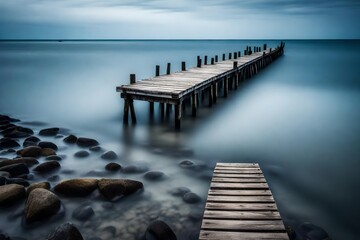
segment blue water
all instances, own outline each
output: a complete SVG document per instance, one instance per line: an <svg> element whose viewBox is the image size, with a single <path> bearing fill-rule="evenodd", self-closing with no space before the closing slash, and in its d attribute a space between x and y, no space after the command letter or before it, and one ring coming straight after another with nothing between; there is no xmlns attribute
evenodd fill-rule
<svg viewBox="0 0 360 240"><path fill-rule="evenodd" d="M122 125L122 115L123 101L115 91L115 86L129 83L129 73L136 73L137 80L154 75L156 65L160 65L163 74L167 62L172 62L172 71L180 70L180 61L186 61L188 66L194 66L198 55L213 55L243 50L246 45L261 45L266 42L274 48L280 41L161 41L15 42L0 42L0 113L10 115L25 122L40 121L49 126L63 127L78 135L89 136L98 139L103 147L116 151L121 157L119 164L143 164L153 170L163 171L168 177L166 181L158 183L147 183L140 174L128 176L145 182L145 192L143 198L135 202L125 200L118 205L137 207L137 204L160 203L171 208L174 203L185 215L190 211L203 208L210 180L202 178L203 172L197 174L180 168L178 164L181 160L189 159L207 166L205 173L209 173L216 162L259 162L272 190L285 224L297 228L304 222L310 222L325 229L333 239L358 239L360 215L360 107L360 41L286 41L285 55L235 91L231 91L227 99L220 98L217 104L210 109L205 101L196 119L191 118L189 110L185 114L181 132L173 132L173 117L162 123L156 114L155 123L150 124L148 117L148 103L136 102L135 106L138 119L137 126L124 129ZM91 170L102 169L103 163L95 155L84 163L72 158L71 154L75 151L64 146L62 152L71 156L62 162L62 168L76 168L77 172L71 177L76 177ZM191 206L170 196L167 191L179 186L189 186L204 199L201 204ZM8 233L35 238L44 236L60 222L37 229L26 230L21 227L21 218L13 221ZM188 238L181 229L180 220L168 214L165 218L182 240ZM125 221L121 214L113 213L112 218L119 229L137 222ZM92 221L104 223L109 216L99 208ZM69 212L61 222L71 218L72 201L63 200ZM9 222L6 210L0 217L0 227ZM91 229L78 223L80 231L91 236ZM201 221L197 221L191 230L198 233ZM142 215L129 207L129 214Z"/></svg>

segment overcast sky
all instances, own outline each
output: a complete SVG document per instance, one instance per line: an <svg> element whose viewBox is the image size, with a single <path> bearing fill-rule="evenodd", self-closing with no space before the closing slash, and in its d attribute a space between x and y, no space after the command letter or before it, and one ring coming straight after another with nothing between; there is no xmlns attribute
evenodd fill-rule
<svg viewBox="0 0 360 240"><path fill-rule="evenodd" d="M206 38L217 39L221 38L244 39L256 39L273 38L277 39L306 38L360 38L360 0L214 0L0 0L0 39L7 39L122 39L191 39Z"/></svg>

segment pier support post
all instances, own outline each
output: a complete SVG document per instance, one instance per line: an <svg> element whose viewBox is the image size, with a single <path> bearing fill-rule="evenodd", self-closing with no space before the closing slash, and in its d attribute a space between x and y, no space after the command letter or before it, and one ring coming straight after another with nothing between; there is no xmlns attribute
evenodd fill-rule
<svg viewBox="0 0 360 240"><path fill-rule="evenodd" d="M211 65L215 65L213 64L215 63L214 58L211 58Z"/></svg>
<svg viewBox="0 0 360 240"><path fill-rule="evenodd" d="M228 95L228 77L226 77L228 76L224 77L224 97L226 98Z"/></svg>
<svg viewBox="0 0 360 240"><path fill-rule="evenodd" d="M175 129L178 130L181 128L181 124L182 110L182 101L180 101L176 104L175 105Z"/></svg>
<svg viewBox="0 0 360 240"><path fill-rule="evenodd" d="M218 87L217 85L218 85L216 81L214 84L213 82L213 102L215 105L217 101L217 97Z"/></svg>
<svg viewBox="0 0 360 240"><path fill-rule="evenodd" d="M125 98L124 101L124 108L123 119L123 123L124 125L128 125L128 121L129 105L129 100Z"/></svg>
<svg viewBox="0 0 360 240"><path fill-rule="evenodd" d="M201 68L201 60L200 56L197 56L197 67L200 68Z"/></svg>
<svg viewBox="0 0 360 240"><path fill-rule="evenodd" d="M136 121L136 116L135 112L134 103L133 99L129 99L128 101L129 101L130 110L132 122L134 124L136 124L137 120Z"/></svg>
<svg viewBox="0 0 360 240"><path fill-rule="evenodd" d="M213 103L213 84L211 84L209 88L209 107L212 107Z"/></svg>
<svg viewBox="0 0 360 240"><path fill-rule="evenodd" d="M237 53L238 52L234 52L234 59L237 59L238 58Z"/></svg>
<svg viewBox="0 0 360 240"><path fill-rule="evenodd" d="M225 61L225 54L222 55L222 60Z"/></svg>
<svg viewBox="0 0 360 240"><path fill-rule="evenodd" d="M149 112L150 118L153 118L154 114L154 102L149 102Z"/></svg>
<svg viewBox="0 0 360 240"><path fill-rule="evenodd" d="M218 62L218 55L215 55L215 62Z"/></svg>
<svg viewBox="0 0 360 240"><path fill-rule="evenodd" d="M207 65L207 62L208 56L205 55L204 58L204 65Z"/></svg>
<svg viewBox="0 0 360 240"><path fill-rule="evenodd" d="M198 103L198 93L194 93L193 91L192 96L192 116L195 117L196 117L197 113Z"/></svg>
<svg viewBox="0 0 360 240"><path fill-rule="evenodd" d="M229 60L233 59L232 58L232 53L229 53Z"/></svg>

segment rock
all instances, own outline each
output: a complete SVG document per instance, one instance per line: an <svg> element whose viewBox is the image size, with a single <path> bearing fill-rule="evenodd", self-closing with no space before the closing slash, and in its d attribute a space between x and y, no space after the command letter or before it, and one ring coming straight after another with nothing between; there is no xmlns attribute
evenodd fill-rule
<svg viewBox="0 0 360 240"><path fill-rule="evenodd" d="M51 155L49 156L48 156L44 159L47 160L52 160L61 161L62 159L60 156L56 155Z"/></svg>
<svg viewBox="0 0 360 240"><path fill-rule="evenodd" d="M119 171L117 170L121 169L121 165L117 163L111 162L112 163L108 163L105 167L106 170L111 171Z"/></svg>
<svg viewBox="0 0 360 240"><path fill-rule="evenodd" d="M98 183L98 187L101 194L110 201L125 196L132 194L143 188L143 184L141 182L133 180L125 179L101 179Z"/></svg>
<svg viewBox="0 0 360 240"><path fill-rule="evenodd" d="M4 171L0 171L0 177L5 177L7 178L11 177L10 173Z"/></svg>
<svg viewBox="0 0 360 240"><path fill-rule="evenodd" d="M102 150L103 149L99 146L93 146L95 147L90 147L89 150L94 152L98 152Z"/></svg>
<svg viewBox="0 0 360 240"><path fill-rule="evenodd" d="M184 160L180 162L179 165L180 167L185 168L194 168L196 166L195 163L189 160Z"/></svg>
<svg viewBox="0 0 360 240"><path fill-rule="evenodd" d="M0 176L0 186L2 186L6 184L7 182L7 178L2 176Z"/></svg>
<svg viewBox="0 0 360 240"><path fill-rule="evenodd" d="M29 186L30 185L29 182L28 182L22 178L8 178L7 180L7 184L16 184L21 185L25 187Z"/></svg>
<svg viewBox="0 0 360 240"><path fill-rule="evenodd" d="M9 184L7 185L0 186L0 206L10 205L21 199L25 198L25 187L17 184Z"/></svg>
<svg viewBox="0 0 360 240"><path fill-rule="evenodd" d="M13 164L5 166L0 168L0 171L4 171L9 173L12 177L15 177L20 175L29 173L29 169L28 168L25 164L21 163L17 163L19 164Z"/></svg>
<svg viewBox="0 0 360 240"><path fill-rule="evenodd" d="M37 143L29 141L24 141L23 144L24 149L25 148L31 146L37 146Z"/></svg>
<svg viewBox="0 0 360 240"><path fill-rule="evenodd" d="M71 223L65 223L56 228L56 230L50 234L48 235L47 240L83 240L83 238L81 234L77 228Z"/></svg>
<svg viewBox="0 0 360 240"><path fill-rule="evenodd" d="M81 147L91 147L99 145L98 141L97 141L94 139L81 137L77 139L77 145Z"/></svg>
<svg viewBox="0 0 360 240"><path fill-rule="evenodd" d="M108 151L104 153L101 155L102 160L103 159L108 160L114 160L118 158L117 154L113 151Z"/></svg>
<svg viewBox="0 0 360 240"><path fill-rule="evenodd" d="M308 222L304 222L306 223L301 224L299 228L301 234L305 235L306 237L306 239L313 240L329 240L330 238L326 231L320 227Z"/></svg>
<svg viewBox="0 0 360 240"><path fill-rule="evenodd" d="M72 217L80 221L86 221L91 218L94 214L94 210L88 205L84 205L86 206L81 206L73 210Z"/></svg>
<svg viewBox="0 0 360 240"><path fill-rule="evenodd" d="M184 194L183 198L184 202L189 203L197 203L201 201L201 198L196 194L192 192L187 192L189 193Z"/></svg>
<svg viewBox="0 0 360 240"><path fill-rule="evenodd" d="M80 158L84 158L89 156L90 155L88 151L83 150L76 152L74 155L75 157Z"/></svg>
<svg viewBox="0 0 360 240"><path fill-rule="evenodd" d="M40 130L39 135L46 136L53 136L57 135L60 129L58 128L46 128L48 129L44 129Z"/></svg>
<svg viewBox="0 0 360 240"><path fill-rule="evenodd" d="M54 175L52 176L48 178L47 177L47 181L52 182L56 182L60 180L60 176L58 175Z"/></svg>
<svg viewBox="0 0 360 240"><path fill-rule="evenodd" d="M40 156L41 154L42 149L40 147L36 146L31 146L27 147L21 150L17 151L17 154L22 156L23 157L35 157L35 158Z"/></svg>
<svg viewBox="0 0 360 240"><path fill-rule="evenodd" d="M18 142L12 139L6 138L2 138L0 141L0 147L3 148L13 148L18 147L21 145Z"/></svg>
<svg viewBox="0 0 360 240"><path fill-rule="evenodd" d="M172 189L170 192L171 195L176 196L180 196L182 197L187 193L192 191L188 188L184 187L177 187L179 188Z"/></svg>
<svg viewBox="0 0 360 240"><path fill-rule="evenodd" d="M62 166L56 161L54 160L51 161L45 162L39 165L33 169L35 171L42 174L51 172L55 170L56 170Z"/></svg>
<svg viewBox="0 0 360 240"><path fill-rule="evenodd" d="M122 167L122 171L126 173L143 173L149 170L148 169L148 168L144 166L139 166L131 165L127 165L129 166Z"/></svg>
<svg viewBox="0 0 360 240"><path fill-rule="evenodd" d="M0 240L11 240L11 239L7 233L3 232L0 230Z"/></svg>
<svg viewBox="0 0 360 240"><path fill-rule="evenodd" d="M62 140L66 143L71 144L75 144L77 141L77 137L74 135L70 135L66 137Z"/></svg>
<svg viewBox="0 0 360 240"><path fill-rule="evenodd" d="M18 158L11 160L6 160L0 161L0 167L6 166L14 164L22 163L26 165L27 166L32 166L39 163L35 158L27 157L21 157L23 158Z"/></svg>
<svg viewBox="0 0 360 240"><path fill-rule="evenodd" d="M92 193L98 186L98 181L97 179L85 178L80 178L78 179L72 179L63 181L56 185L54 189L57 192L63 195L71 197L83 197L88 195Z"/></svg>
<svg viewBox="0 0 360 240"><path fill-rule="evenodd" d="M146 172L144 175L144 177L145 179L153 181L160 180L163 178L164 178L165 174L163 172L159 171L148 171L150 172Z"/></svg>
<svg viewBox="0 0 360 240"><path fill-rule="evenodd" d="M54 150L50 148L43 148L41 151L41 156L47 156L56 155L56 154L55 150Z"/></svg>
<svg viewBox="0 0 360 240"><path fill-rule="evenodd" d="M51 142L41 141L43 142L39 142L38 145L39 147L44 148L49 148L54 150L57 151L58 149L57 145Z"/></svg>
<svg viewBox="0 0 360 240"><path fill-rule="evenodd" d="M31 136L31 134L15 130L16 131L14 131L10 133L5 134L4 137L15 138L25 138Z"/></svg>
<svg viewBox="0 0 360 240"><path fill-rule="evenodd" d="M33 189L29 194L24 211L26 221L29 223L36 221L45 219L55 214L59 211L61 204L60 199L53 193L48 190L40 188Z"/></svg>
<svg viewBox="0 0 360 240"><path fill-rule="evenodd" d="M144 238L144 240L177 240L177 238L175 234L171 228L164 222L160 220L156 220L152 222L151 222L147 229L146 230Z"/></svg>
<svg viewBox="0 0 360 240"><path fill-rule="evenodd" d="M39 183L34 183L29 186L26 191L26 195L30 195L28 194L35 189L40 188L49 190L50 188L50 183L48 182L37 182Z"/></svg>
<svg viewBox="0 0 360 240"><path fill-rule="evenodd" d="M92 170L88 172L84 175L86 176L95 177L104 177L108 175L108 172L104 171L94 170Z"/></svg>
<svg viewBox="0 0 360 240"><path fill-rule="evenodd" d="M25 142L26 141L37 143L41 141L40 139L34 136L31 136L27 138L23 141Z"/></svg>

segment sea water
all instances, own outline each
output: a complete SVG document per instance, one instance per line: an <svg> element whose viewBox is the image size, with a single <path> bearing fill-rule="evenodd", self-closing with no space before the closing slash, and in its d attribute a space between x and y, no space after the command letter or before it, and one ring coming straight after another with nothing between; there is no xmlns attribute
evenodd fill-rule
<svg viewBox="0 0 360 240"><path fill-rule="evenodd" d="M37 131L47 127L61 127L67 133L95 138L99 141L103 149L115 151L119 156L118 163L124 166L133 165L164 172L166 177L163 181L155 182L145 180L142 173L131 174L122 172L106 175L112 178L128 178L143 181L144 191L108 206L96 196L77 199L61 198L65 215L34 228L24 228L21 217L22 205L0 210L0 228L12 236L20 236L30 239L45 238L48 233L63 222L72 221L86 237L98 235L103 238L113 238L129 239L140 238L149 223L154 219L163 219L172 227L180 239L191 239L199 233L201 218L215 162L259 162L272 191L285 225L297 229L303 222L310 222L326 230L333 239L357 239L360 233L358 227L360 220L360 100L360 41L291 40L286 42L285 54L257 75L243 84L237 91L231 91L227 99L220 97L213 107L209 108L205 100L199 110L197 118L192 118L189 106L185 111L180 132L174 131L173 113L162 122L156 104L154 121L149 121L148 102L134 102L138 121L137 125L124 128L122 123L123 101L115 90L116 86L129 83L129 73L135 73L138 80L155 75L155 65L161 65L161 74L165 73L166 63L171 62L172 71L180 71L181 61L186 61L188 67L195 66L197 56L212 56L243 50L247 45L275 47L280 41L262 40L182 40L164 41L129 40L125 41L35 41L0 42L0 112L22 120L21 124ZM72 156L78 149L66 145L61 139L44 138L59 145L59 154L66 158L61 161L62 169L72 169L65 174L60 171L52 186L63 179L87 176L89 171L103 171L106 163L96 152L85 159L77 159ZM199 204L189 204L169 193L177 187L187 187L203 199ZM96 214L87 222L80 222L72 218L72 210L82 204L90 204ZM190 160L200 167L193 169L184 168L178 164L185 160ZM47 178L35 175L34 183ZM2 153L1 157L15 157L7 153Z"/></svg>

